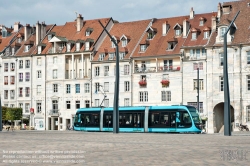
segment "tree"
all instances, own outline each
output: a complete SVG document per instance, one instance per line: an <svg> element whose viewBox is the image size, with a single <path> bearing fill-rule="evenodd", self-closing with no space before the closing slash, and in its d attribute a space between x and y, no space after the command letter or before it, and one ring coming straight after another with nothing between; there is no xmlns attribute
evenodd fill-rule
<svg viewBox="0 0 250 166"><path fill-rule="evenodd" d="M6 112L5 113L5 120L11 120L11 122L15 120L21 120L22 116L22 108L7 108ZM4 116L4 113L3 114Z"/></svg>

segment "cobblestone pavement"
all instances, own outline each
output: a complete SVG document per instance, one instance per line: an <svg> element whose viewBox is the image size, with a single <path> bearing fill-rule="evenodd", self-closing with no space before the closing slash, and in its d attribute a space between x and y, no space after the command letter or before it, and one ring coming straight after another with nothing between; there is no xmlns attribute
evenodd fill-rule
<svg viewBox="0 0 250 166"><path fill-rule="evenodd" d="M153 166L172 165L242 165L250 165L250 132L236 132L229 136L225 136L222 134L180 134L146 133L122 133L116 134L105 132L89 132L61 131L2 131L0 134L0 166L19 165L68 165L113 166L111 165L128 166L139 165L144 166L149 165Z"/></svg>

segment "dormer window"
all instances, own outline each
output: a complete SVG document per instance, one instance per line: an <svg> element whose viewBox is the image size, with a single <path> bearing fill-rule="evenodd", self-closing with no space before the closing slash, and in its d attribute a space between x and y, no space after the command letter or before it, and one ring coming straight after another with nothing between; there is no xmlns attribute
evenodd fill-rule
<svg viewBox="0 0 250 166"><path fill-rule="evenodd" d="M26 45L25 48L24 52L28 52L29 51L31 46L30 45Z"/></svg>
<svg viewBox="0 0 250 166"><path fill-rule="evenodd" d="M86 30L85 34L86 36L90 36L91 32L92 34L93 28L89 28L89 26Z"/></svg>
<svg viewBox="0 0 250 166"><path fill-rule="evenodd" d="M67 43L67 52L70 52L71 48L71 43Z"/></svg>
<svg viewBox="0 0 250 166"><path fill-rule="evenodd" d="M128 40L124 39L122 41L122 47L126 47L127 43L127 41Z"/></svg>
<svg viewBox="0 0 250 166"><path fill-rule="evenodd" d="M90 46L90 44L91 43L87 42L85 44L85 49L86 51L89 50Z"/></svg>
<svg viewBox="0 0 250 166"><path fill-rule="evenodd" d="M180 36L182 33L182 26L177 23L174 27L173 29L175 30L175 36Z"/></svg>
<svg viewBox="0 0 250 166"><path fill-rule="evenodd" d="M149 29L147 31L148 35L147 33L147 39L149 40L153 39L156 33L156 30L151 27L149 27Z"/></svg>
<svg viewBox="0 0 250 166"><path fill-rule="evenodd" d="M90 38L88 38L85 43L85 51L90 50L91 47L94 42L94 40Z"/></svg>
<svg viewBox="0 0 250 166"><path fill-rule="evenodd" d="M220 37L224 37L224 35L226 31L226 27L222 27L221 29L220 27Z"/></svg>
<svg viewBox="0 0 250 166"><path fill-rule="evenodd" d="M122 43L122 47L126 47L130 39L128 36L124 35L122 35L122 37L120 39Z"/></svg>
<svg viewBox="0 0 250 166"><path fill-rule="evenodd" d="M114 48L116 47L115 43L111 40L111 47ZM115 40L114 38L115 42L117 42L116 38Z"/></svg>
<svg viewBox="0 0 250 166"><path fill-rule="evenodd" d="M232 7L230 5L228 6L223 6L223 14L229 14L231 10Z"/></svg>
<svg viewBox="0 0 250 166"><path fill-rule="evenodd" d="M86 36L89 36L90 35L90 31L86 31Z"/></svg>
<svg viewBox="0 0 250 166"><path fill-rule="evenodd" d="M2 30L2 36L3 38L7 37L7 32L6 28L3 27Z"/></svg>
<svg viewBox="0 0 250 166"><path fill-rule="evenodd" d="M204 34L204 39L208 39L210 35L209 31L205 31Z"/></svg>
<svg viewBox="0 0 250 166"><path fill-rule="evenodd" d="M125 55L125 52L120 52L119 54L119 58L120 60L124 59Z"/></svg>
<svg viewBox="0 0 250 166"><path fill-rule="evenodd" d="M114 60L115 54L116 53L109 53L109 60Z"/></svg>
<svg viewBox="0 0 250 166"><path fill-rule="evenodd" d="M168 44L168 50L173 50L175 47L177 43L178 42L173 41L169 41Z"/></svg>
<svg viewBox="0 0 250 166"><path fill-rule="evenodd" d="M145 44L141 44L140 47L140 52L145 52L147 48L147 45Z"/></svg>
<svg viewBox="0 0 250 166"><path fill-rule="evenodd" d="M48 36L48 40L51 40L52 38L52 34L49 34Z"/></svg>
<svg viewBox="0 0 250 166"><path fill-rule="evenodd" d="M42 46L38 46L38 54L41 54L42 48Z"/></svg>
<svg viewBox="0 0 250 166"><path fill-rule="evenodd" d="M200 20L199 25L199 26L203 26L204 24L204 20Z"/></svg>
<svg viewBox="0 0 250 166"><path fill-rule="evenodd" d="M192 32L192 40L196 40L197 38L197 32Z"/></svg>
<svg viewBox="0 0 250 166"><path fill-rule="evenodd" d="M99 61L103 61L105 56L105 54L103 53L101 54L100 54L98 59Z"/></svg>
<svg viewBox="0 0 250 166"><path fill-rule="evenodd" d="M76 51L80 51L80 43L76 43Z"/></svg>
<svg viewBox="0 0 250 166"><path fill-rule="evenodd" d="M20 37L17 39L17 43L21 43L22 41L22 37Z"/></svg>
<svg viewBox="0 0 250 166"><path fill-rule="evenodd" d="M55 35L55 32L50 32L48 35L48 41L52 39Z"/></svg>

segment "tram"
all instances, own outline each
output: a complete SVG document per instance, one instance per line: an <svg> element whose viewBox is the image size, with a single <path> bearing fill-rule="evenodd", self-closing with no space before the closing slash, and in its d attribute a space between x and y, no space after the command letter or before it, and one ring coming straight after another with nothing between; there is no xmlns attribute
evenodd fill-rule
<svg viewBox="0 0 250 166"><path fill-rule="evenodd" d="M167 132L174 133L201 133L202 129L202 123L198 112L195 107L186 105L173 105L171 106L137 106L123 107L119 107L119 132ZM113 107L107 108L81 108L77 110L74 121L74 130L79 131L113 131Z"/></svg>

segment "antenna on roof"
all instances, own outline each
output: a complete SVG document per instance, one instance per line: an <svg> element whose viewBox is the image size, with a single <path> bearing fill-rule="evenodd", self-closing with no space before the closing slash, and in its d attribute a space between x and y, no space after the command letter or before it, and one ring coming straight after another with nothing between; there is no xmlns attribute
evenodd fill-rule
<svg viewBox="0 0 250 166"><path fill-rule="evenodd" d="M75 11L76 16L77 18L77 11Z"/></svg>

